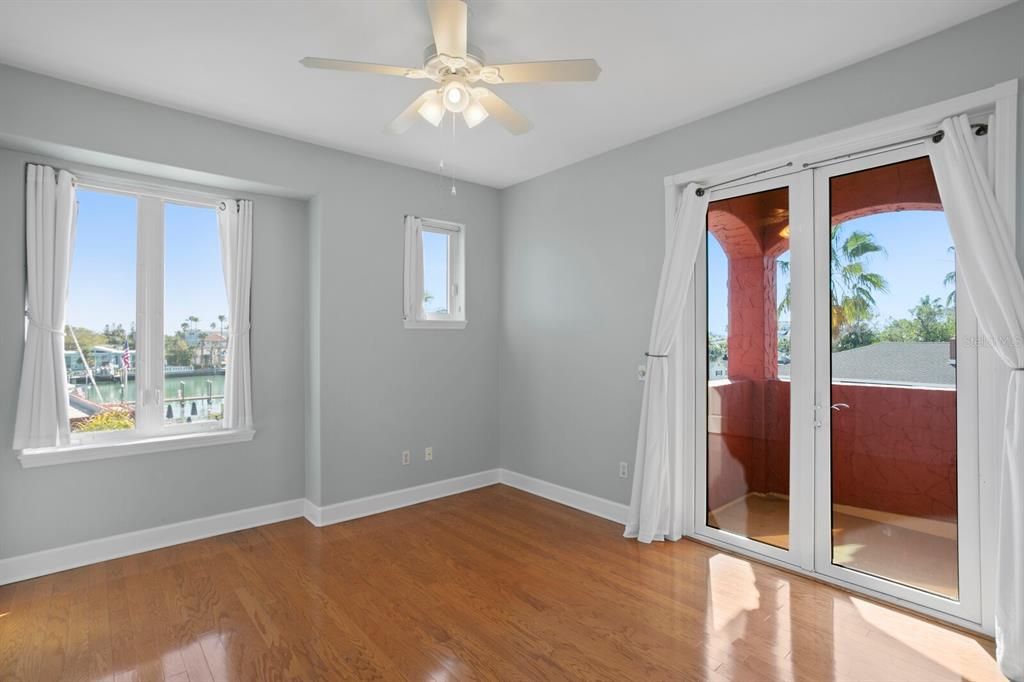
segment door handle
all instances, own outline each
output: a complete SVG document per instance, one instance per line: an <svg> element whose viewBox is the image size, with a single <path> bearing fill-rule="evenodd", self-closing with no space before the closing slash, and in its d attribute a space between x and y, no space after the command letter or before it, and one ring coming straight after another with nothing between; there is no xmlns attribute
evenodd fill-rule
<svg viewBox="0 0 1024 682"><path fill-rule="evenodd" d="M843 403L837 403L832 405L831 406L831 410L838 411L842 409L848 409L850 408L849 404Z"/></svg>

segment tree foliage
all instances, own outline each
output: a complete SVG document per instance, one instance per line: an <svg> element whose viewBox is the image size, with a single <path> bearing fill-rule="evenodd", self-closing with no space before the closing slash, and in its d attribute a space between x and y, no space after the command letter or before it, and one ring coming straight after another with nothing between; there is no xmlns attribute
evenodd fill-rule
<svg viewBox="0 0 1024 682"><path fill-rule="evenodd" d="M955 308L945 305L940 299L925 295L910 311L910 319L889 320L879 334L879 340L901 342L939 342L950 341L955 335Z"/></svg>
<svg viewBox="0 0 1024 682"><path fill-rule="evenodd" d="M726 360L728 347L726 337L713 333L709 333L708 338L708 356L711 361Z"/></svg>
<svg viewBox="0 0 1024 682"><path fill-rule="evenodd" d="M74 334L66 334L64 338L64 346L65 350L76 350L74 339L77 338L82 350L86 353L94 347L107 344L106 337L101 333L96 332L84 327L72 327Z"/></svg>
<svg viewBox="0 0 1024 682"><path fill-rule="evenodd" d="M841 222L831 229L830 289L831 293L832 351L843 351L882 341L901 342L946 342L955 337L955 272L951 271L944 277L943 286L954 289L944 299L925 295L909 312L909 318L890 319L881 325L877 324L875 312L877 294L889 292L889 283L882 275L870 269L871 258L887 253L871 233L848 229ZM780 314L790 309L792 289L788 286L778 308ZM789 271L789 262L780 260L778 265L781 274ZM951 246L949 252L956 254Z"/></svg>
<svg viewBox="0 0 1024 682"><path fill-rule="evenodd" d="M165 356L167 364L175 366L187 366L191 363L192 354L188 344L180 333L175 335L165 336Z"/></svg>
<svg viewBox="0 0 1024 682"><path fill-rule="evenodd" d="M73 430L77 432L99 432L134 429L134 412L126 408L109 408L75 424Z"/></svg>
<svg viewBox="0 0 1024 682"><path fill-rule="evenodd" d="M871 233L856 230L850 231L843 222L831 227L830 270L830 292L833 341L838 340L849 326L871 321L876 303L875 294L889 292L889 282L880 274L870 270L870 260L875 256L883 256L887 253ZM791 282L777 308L780 315L791 307ZM788 261L778 261L780 273L788 273L790 265Z"/></svg>
<svg viewBox="0 0 1024 682"><path fill-rule="evenodd" d="M879 273L872 272L867 268L871 256L886 254L884 248L875 241L874 235L861 231L848 231L842 222L831 228L831 250L830 276L832 331L833 339L839 339L846 327L871 320L876 302L875 293L886 293L890 290L887 280Z"/></svg>
<svg viewBox="0 0 1024 682"><path fill-rule="evenodd" d="M165 356L167 364L179 366L190 366L193 362L193 347L206 348L208 335L216 330L219 325L222 334L226 327L227 317L219 314L216 322L210 322L210 331L199 331L200 317L190 316L182 323L178 332L165 336ZM84 327L73 327L74 337L70 333L65 336L64 343L65 350L76 351L74 339L76 337L88 363L92 366L91 351L100 345L119 349L124 348L126 342L131 349L136 348L136 332L134 322L127 331L122 323L106 324L100 332ZM194 336L192 347L187 338L190 334Z"/></svg>
<svg viewBox="0 0 1024 682"><path fill-rule="evenodd" d="M868 321L859 321L849 325L843 329L837 338L833 341L832 346L833 353L872 344L879 340L879 334Z"/></svg>

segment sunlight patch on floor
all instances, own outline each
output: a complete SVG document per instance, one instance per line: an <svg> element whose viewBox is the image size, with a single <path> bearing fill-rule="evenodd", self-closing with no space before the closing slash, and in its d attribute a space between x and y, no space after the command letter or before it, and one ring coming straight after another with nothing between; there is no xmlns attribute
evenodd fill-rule
<svg viewBox="0 0 1024 682"><path fill-rule="evenodd" d="M760 607L761 599L753 569L749 562L719 553L708 561L709 575L709 593L708 598L711 604L712 627L719 632L737 623L738 617L749 611L755 611Z"/></svg>
<svg viewBox="0 0 1024 682"><path fill-rule="evenodd" d="M864 599L853 597L851 602L860 616L873 630L897 641L924 657L951 671L963 670L966 664L976 669L990 669L994 666L993 657L972 637Z"/></svg>
<svg viewBox="0 0 1024 682"><path fill-rule="evenodd" d="M842 566L954 599L958 598L956 523L891 515L893 523L877 520L873 516L886 516L881 512L851 507L841 507L833 510L833 563ZM789 544L789 500L785 496L767 493L749 493L708 513L708 524L723 531L785 549ZM907 522L901 525L900 518Z"/></svg>

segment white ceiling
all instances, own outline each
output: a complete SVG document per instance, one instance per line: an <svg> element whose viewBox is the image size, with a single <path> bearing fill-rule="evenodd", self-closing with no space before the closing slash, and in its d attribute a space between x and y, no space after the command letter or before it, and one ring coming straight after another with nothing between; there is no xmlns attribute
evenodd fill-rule
<svg viewBox="0 0 1024 682"><path fill-rule="evenodd" d="M0 62L175 108L422 169L435 170L440 158L459 178L504 187L879 54L1007 4L1009 0L668 1L654 0L470 1L469 41L481 48L490 63L594 57L604 70L596 83L505 85L494 89L535 122L527 135L513 137L491 120L470 131L459 121L453 137L450 125L437 130L422 122L401 137L385 135L382 128L425 88L425 82L365 74L307 70L297 63L307 55L420 67L424 48L432 42L426 10L421 0L315 1L8 1L0 2Z"/></svg>

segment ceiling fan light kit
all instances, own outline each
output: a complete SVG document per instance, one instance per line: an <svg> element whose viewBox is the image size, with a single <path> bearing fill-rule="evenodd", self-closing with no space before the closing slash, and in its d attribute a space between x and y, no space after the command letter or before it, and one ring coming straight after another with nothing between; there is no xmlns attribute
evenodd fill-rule
<svg viewBox="0 0 1024 682"><path fill-rule="evenodd" d="M468 128L472 129L489 117L488 112L479 101L479 97L474 96L474 98L462 113L465 122Z"/></svg>
<svg viewBox="0 0 1024 682"><path fill-rule="evenodd" d="M460 113L465 110L469 103L470 98L469 91L465 83L458 79L452 78L446 82L442 89L445 107L450 111L454 113Z"/></svg>
<svg viewBox="0 0 1024 682"><path fill-rule="evenodd" d="M445 113L445 108L442 96L439 91L429 91L425 94L426 98L416 111L424 119L436 127L440 125ZM404 130L393 132L404 132ZM405 125L405 130L409 127Z"/></svg>
<svg viewBox="0 0 1024 682"><path fill-rule="evenodd" d="M461 114L467 126L472 129L491 116L513 134L523 134L532 128L531 122L488 88L476 86L477 82L494 86L509 83L595 81L601 70L595 60L589 59L486 65L481 52L467 44L468 14L466 3L462 0L426 0L435 44L427 48L423 68L415 68L311 57L304 58L300 63L309 68L371 73L434 81L439 87L423 93L393 121L387 126L386 131L395 134L405 133L419 116L436 127L442 122L446 113Z"/></svg>

